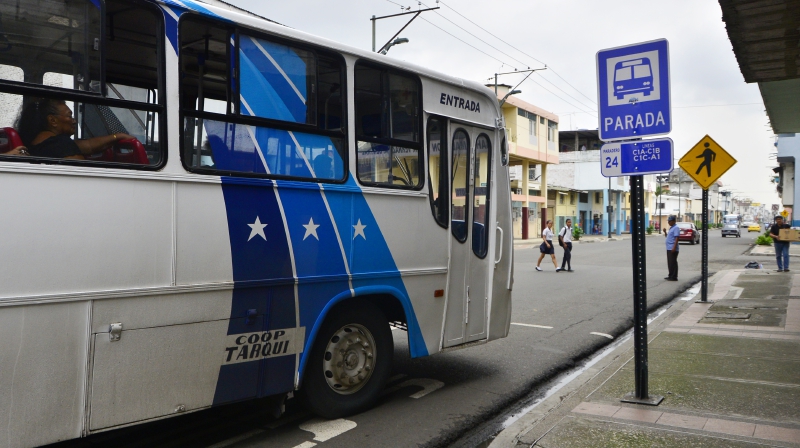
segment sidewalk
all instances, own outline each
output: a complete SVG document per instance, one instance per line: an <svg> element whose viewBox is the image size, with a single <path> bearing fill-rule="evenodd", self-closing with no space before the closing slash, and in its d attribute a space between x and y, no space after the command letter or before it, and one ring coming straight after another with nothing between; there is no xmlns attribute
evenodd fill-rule
<svg viewBox="0 0 800 448"><path fill-rule="evenodd" d="M772 245L766 246L756 245L752 247L749 253L751 255L761 255L775 257L775 249ZM789 248L789 252L790 256L800 256L800 244L790 244Z"/></svg>
<svg viewBox="0 0 800 448"><path fill-rule="evenodd" d="M649 324L649 393L665 397L658 407L619 402L623 395L634 390L633 340L628 339L498 434L490 448L523 447L752 447L761 446L800 447L800 275L759 270L736 269L719 272L709 280L709 303L694 303L695 299L679 301Z"/></svg>

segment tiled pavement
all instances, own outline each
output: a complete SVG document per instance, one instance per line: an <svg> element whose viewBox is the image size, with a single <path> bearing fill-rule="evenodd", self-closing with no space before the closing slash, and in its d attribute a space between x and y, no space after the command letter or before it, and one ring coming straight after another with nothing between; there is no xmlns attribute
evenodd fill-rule
<svg viewBox="0 0 800 448"><path fill-rule="evenodd" d="M500 433L491 447L679 447L800 446L800 274L772 273L761 270L733 270L720 272L711 279L710 303L676 302L665 315L650 324L649 365L650 395L663 395L666 399L657 407L619 402L620 397L634 388L633 345L628 341ZM750 314L746 319L726 318L726 314Z"/></svg>

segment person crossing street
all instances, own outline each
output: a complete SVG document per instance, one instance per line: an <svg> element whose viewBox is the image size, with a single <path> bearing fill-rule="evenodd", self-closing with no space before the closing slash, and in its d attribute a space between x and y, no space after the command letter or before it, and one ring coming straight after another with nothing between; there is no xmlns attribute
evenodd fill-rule
<svg viewBox="0 0 800 448"><path fill-rule="evenodd" d="M571 219L567 219L564 227L560 230L558 238L559 238L559 243L564 250L561 267L556 269L557 272L566 270L568 272L574 272L571 268L572 235L573 230L571 224Z"/></svg>

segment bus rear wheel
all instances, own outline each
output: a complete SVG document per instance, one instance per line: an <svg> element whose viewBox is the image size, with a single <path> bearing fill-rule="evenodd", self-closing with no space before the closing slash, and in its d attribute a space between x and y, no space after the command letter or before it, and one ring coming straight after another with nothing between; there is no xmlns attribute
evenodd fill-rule
<svg viewBox="0 0 800 448"><path fill-rule="evenodd" d="M393 340L388 323L381 310L367 301L357 300L350 303L346 303L334 309L321 327L310 354L301 392L307 407L321 417L332 419L354 414L366 410L376 402L384 388L391 368L393 355Z"/></svg>

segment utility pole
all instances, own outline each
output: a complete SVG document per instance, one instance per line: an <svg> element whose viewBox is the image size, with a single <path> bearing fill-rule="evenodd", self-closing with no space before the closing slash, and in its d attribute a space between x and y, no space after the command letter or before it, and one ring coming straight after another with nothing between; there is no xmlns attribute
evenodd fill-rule
<svg viewBox="0 0 800 448"><path fill-rule="evenodd" d="M495 94L497 97L498 91L498 76L503 75L513 74L526 73L530 74L527 76L515 86L513 90L521 84L531 74L536 71L544 70L548 69L545 66L544 68L534 69L521 70L517 71L500 73L494 73L494 82Z"/></svg>
<svg viewBox="0 0 800 448"><path fill-rule="evenodd" d="M386 49L401 32L415 19L423 12L440 9L437 5L437 7L418 10L378 17L377 18L374 14L371 19L372 23L372 52L381 52ZM382 46L376 50L376 21L382 19L407 15L410 14L415 14L409 21Z"/></svg>

